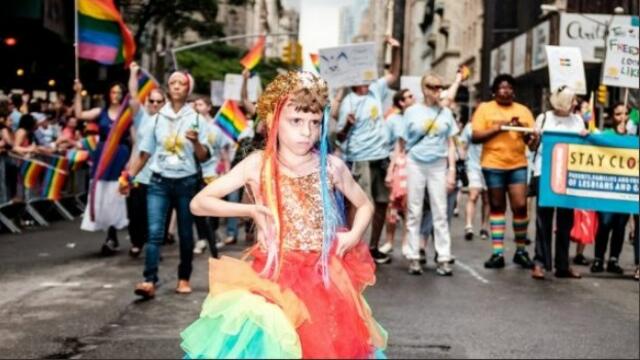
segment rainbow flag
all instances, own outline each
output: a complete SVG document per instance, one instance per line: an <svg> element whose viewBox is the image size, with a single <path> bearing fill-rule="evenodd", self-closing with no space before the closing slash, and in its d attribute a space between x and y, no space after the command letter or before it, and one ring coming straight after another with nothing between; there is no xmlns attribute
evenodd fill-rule
<svg viewBox="0 0 640 360"><path fill-rule="evenodd" d="M72 149L67 152L66 157L69 163L69 168L74 171L79 169L84 163L86 163L90 156L89 151L85 150Z"/></svg>
<svg viewBox="0 0 640 360"><path fill-rule="evenodd" d="M144 103L152 90L158 88L159 88L159 83L144 69L140 68L140 70L138 73L138 92L137 99L140 103Z"/></svg>
<svg viewBox="0 0 640 360"><path fill-rule="evenodd" d="M247 119L235 101L231 100L226 100L215 118L216 124L232 139L237 142L239 135L247 128L248 124Z"/></svg>
<svg viewBox="0 0 640 360"><path fill-rule="evenodd" d="M42 184L41 193L41 197L53 200L59 200L61 197L61 193L67 177L67 172L69 168L69 163L67 158L63 157L57 157L51 159L50 163L51 167L47 170Z"/></svg>
<svg viewBox="0 0 640 360"><path fill-rule="evenodd" d="M317 72L320 73L320 58L319 54L315 53L310 53L309 55L312 63Z"/></svg>
<svg viewBox="0 0 640 360"><path fill-rule="evenodd" d="M95 194L95 189L97 182L104 174L114 160L118 147L122 138L132 125L133 119L133 115L130 105L129 107L130 95L127 95L122 102L116 122L112 127L104 143L100 157L96 165L96 170L94 174L91 190L90 215L92 221L95 221L95 208L94 204Z"/></svg>
<svg viewBox="0 0 640 360"><path fill-rule="evenodd" d="M90 153L94 151L97 147L98 141L98 136L96 135L92 135L90 136L84 137L80 142L80 144L83 150L86 150L90 152Z"/></svg>
<svg viewBox="0 0 640 360"><path fill-rule="evenodd" d="M589 110L583 116L583 117L588 124L588 131L591 132L595 132L597 129L594 107L594 94L595 93L591 92L589 104Z"/></svg>
<svg viewBox="0 0 640 360"><path fill-rule="evenodd" d="M251 50L240 60L240 64L246 69L251 70L259 63L262 57L264 50L266 39L264 35L261 35L258 40L253 46Z"/></svg>
<svg viewBox="0 0 640 360"><path fill-rule="evenodd" d="M78 12L78 51L79 57L86 59L93 60L103 64L110 65L124 62L126 66L131 62L135 54L136 46L132 34L126 26L118 10L115 6L113 0L77 0Z"/></svg>
<svg viewBox="0 0 640 360"><path fill-rule="evenodd" d="M46 169L46 167L39 163L34 161L28 160L24 160L21 165L21 175L23 179L23 183L25 188L30 189L36 188L41 180L43 174Z"/></svg>

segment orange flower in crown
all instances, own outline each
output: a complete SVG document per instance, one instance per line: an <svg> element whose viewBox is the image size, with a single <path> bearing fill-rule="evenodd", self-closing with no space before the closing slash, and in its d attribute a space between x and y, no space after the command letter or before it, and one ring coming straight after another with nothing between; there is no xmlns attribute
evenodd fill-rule
<svg viewBox="0 0 640 360"><path fill-rule="evenodd" d="M268 85L266 89L260 97L257 104L257 109L258 119L266 121L267 128L270 128L273 123L273 117L279 102L284 102L287 98L297 111L320 113L324 108L328 101L328 88L326 82L322 79L314 74L309 72L297 72L291 71L284 74L279 75Z"/></svg>

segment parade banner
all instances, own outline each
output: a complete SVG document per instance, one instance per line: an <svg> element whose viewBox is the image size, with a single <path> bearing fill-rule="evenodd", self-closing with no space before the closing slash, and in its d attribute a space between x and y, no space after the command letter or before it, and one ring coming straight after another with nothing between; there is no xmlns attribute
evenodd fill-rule
<svg viewBox="0 0 640 360"><path fill-rule="evenodd" d="M361 85L368 85L378 78L375 43L371 42L369 43L361 43L329 48L319 49L320 61L320 76L325 79L331 88Z"/></svg>
<svg viewBox="0 0 640 360"><path fill-rule="evenodd" d="M578 134L555 132L544 132L542 139L543 146L542 169L540 179L540 206L556 207L639 214L639 138L634 136L624 136L604 134L592 135L584 137Z"/></svg>
<svg viewBox="0 0 640 360"><path fill-rule="evenodd" d="M225 75L223 97L224 95L224 100L230 100L241 101L241 91L243 79L242 74L231 74L229 73ZM247 94L249 101L256 102L262 91L261 81L259 75L254 75L249 78L247 84Z"/></svg>
<svg viewBox="0 0 640 360"><path fill-rule="evenodd" d="M639 26L625 26L621 25L612 27L606 42L607 49L602 83L610 86L632 88L640 88L640 67Z"/></svg>
<svg viewBox="0 0 640 360"><path fill-rule="evenodd" d="M569 86L578 94L583 95L587 94L584 66L581 53L579 48L574 47L546 46L550 84L550 88L552 91L562 86Z"/></svg>

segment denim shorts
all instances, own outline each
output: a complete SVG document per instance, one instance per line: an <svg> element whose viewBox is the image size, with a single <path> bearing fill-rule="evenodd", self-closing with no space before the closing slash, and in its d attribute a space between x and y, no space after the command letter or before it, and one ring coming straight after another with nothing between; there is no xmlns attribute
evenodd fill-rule
<svg viewBox="0 0 640 360"><path fill-rule="evenodd" d="M527 181L527 170L526 166L521 168L513 169L509 170L495 169L483 168L482 170L486 184L489 189L496 188L506 188L511 185L522 184L526 185Z"/></svg>

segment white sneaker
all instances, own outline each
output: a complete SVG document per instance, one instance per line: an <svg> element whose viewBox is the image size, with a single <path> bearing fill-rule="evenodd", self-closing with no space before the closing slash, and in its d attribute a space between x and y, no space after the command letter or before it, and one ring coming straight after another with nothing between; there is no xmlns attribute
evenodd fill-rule
<svg viewBox="0 0 640 360"><path fill-rule="evenodd" d="M390 242L386 242L386 243L379 247L378 250L383 253L388 255L389 253L393 252L393 247L391 243Z"/></svg>
<svg viewBox="0 0 640 360"><path fill-rule="evenodd" d="M194 247L193 253L196 254L202 254L207 247L207 241L202 239L201 239L197 241Z"/></svg>

